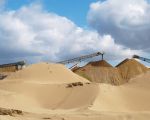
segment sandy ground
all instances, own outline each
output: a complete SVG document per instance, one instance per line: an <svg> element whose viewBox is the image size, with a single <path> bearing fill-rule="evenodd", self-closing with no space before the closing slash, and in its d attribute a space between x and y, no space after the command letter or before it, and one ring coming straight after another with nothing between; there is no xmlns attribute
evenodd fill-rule
<svg viewBox="0 0 150 120"><path fill-rule="evenodd" d="M86 111L82 112L74 112L72 113L68 111L63 111L66 113L60 113L58 110L57 113L53 113L49 112L49 114L45 114L41 113L42 114L29 113L25 113L22 115L6 116L2 115L0 116L0 120L149 120L150 116L150 113L148 112L99 112L93 111L95 112L91 111L85 112Z"/></svg>
<svg viewBox="0 0 150 120"><path fill-rule="evenodd" d="M41 64L32 65L22 70L11 75L6 79L0 82L0 110L1 108L22 110L23 114L13 113L13 115L5 115L0 111L0 120L41 120L45 119L56 120L149 120L150 118L150 72L145 73L129 81L130 82L120 86L114 86L106 84L90 83L85 79L76 75L67 69L62 65L39 63Z"/></svg>

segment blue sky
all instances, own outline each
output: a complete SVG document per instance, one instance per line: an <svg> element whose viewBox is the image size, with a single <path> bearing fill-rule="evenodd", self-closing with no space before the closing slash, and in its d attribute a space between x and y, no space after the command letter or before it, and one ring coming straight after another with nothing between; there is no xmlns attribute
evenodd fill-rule
<svg viewBox="0 0 150 120"><path fill-rule="evenodd" d="M25 60L31 63L39 62L44 61L57 61L77 57L83 55L90 54L94 52L101 51L105 52L105 59L109 61L114 64L126 58L131 58L135 54L141 55L144 57L149 57L150 48L149 47L150 33L149 35L150 27L150 3L146 0L123 0L125 1L117 0L65 0L0 0L0 43L1 41L0 48L0 63L4 63L16 61L21 60ZM2 1L5 1L5 4L2 4Z"/></svg>
<svg viewBox="0 0 150 120"><path fill-rule="evenodd" d="M21 7L21 6L30 4L35 2L40 3L43 5L44 9L50 12L53 12L61 16L64 16L71 20L76 24L83 27L86 27L87 23L87 15L89 8L90 4L93 2L99 1L97 0L37 0L39 1L35 0L13 0L13 3L12 0L7 0L6 3L6 8L9 9L13 9L15 10Z"/></svg>

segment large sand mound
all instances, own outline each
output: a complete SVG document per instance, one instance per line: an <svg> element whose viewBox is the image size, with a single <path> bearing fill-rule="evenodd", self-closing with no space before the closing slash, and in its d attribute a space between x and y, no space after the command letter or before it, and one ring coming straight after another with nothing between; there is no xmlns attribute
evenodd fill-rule
<svg viewBox="0 0 150 120"><path fill-rule="evenodd" d="M14 74L9 75L5 80L14 80L12 81L16 80L30 82L43 83L46 82L46 83L50 83L55 84L53 83L58 83L63 84L61 83L78 82L86 82L88 81L83 78L75 74L74 74L68 69L63 65L59 64L55 64L41 63L37 63L39 64L34 64L27 67L19 71L18 71Z"/></svg>
<svg viewBox="0 0 150 120"><path fill-rule="evenodd" d="M123 61L115 67L112 67L110 64L103 60L94 62L91 62L86 65L82 67L74 68L73 71L74 72L79 75L86 78L87 79L93 82L103 83L107 83L115 85L120 85L125 83L129 81L129 79L136 77L136 76L146 72L149 70L147 67L137 61L133 59L127 59Z"/></svg>
<svg viewBox="0 0 150 120"><path fill-rule="evenodd" d="M114 86L106 84L99 84L99 85L92 83L88 83L85 79L75 75L63 66L61 65L52 64L40 63L28 67L9 76L7 79L0 81L0 107L8 109L0 109L0 114L8 114L7 116L0 116L1 119L10 120L14 119L15 120L21 119L26 120L48 119L55 120L95 120L109 120L107 119L116 120L149 120L150 116L150 72L144 73L132 79L127 83L120 86ZM16 115L16 110L20 110L19 113L23 111L23 115ZM95 67L99 70L102 66ZM15 110L15 116L11 117L9 115L14 115ZM93 67L92 65L89 65L88 68ZM69 109L79 108L74 110ZM108 68L113 69L112 66ZM104 66L103 69L108 67ZM31 113L25 113L29 111Z"/></svg>
<svg viewBox="0 0 150 120"><path fill-rule="evenodd" d="M100 60L102 61L89 62L88 65L95 66L96 67L100 67L98 66L103 67L113 67L113 66L109 64L109 63L104 60Z"/></svg>
<svg viewBox="0 0 150 120"><path fill-rule="evenodd" d="M134 59L125 59L125 60L121 62L121 63L116 66L119 70L120 74L121 74L122 78L128 80L136 76L146 72L148 71L148 68Z"/></svg>
<svg viewBox="0 0 150 120"><path fill-rule="evenodd" d="M90 108L94 110L105 111L122 112L128 112L135 111L133 112L142 111L150 111L150 76L150 72L148 72L134 78L130 80L128 83L121 86L113 86L105 84L100 84L100 91L98 96L92 108Z"/></svg>
<svg viewBox="0 0 150 120"><path fill-rule="evenodd" d="M27 67L11 75L5 79L1 81L0 82L0 97L3 99L0 99L0 106L5 108L6 107L17 109L24 109L30 111L28 110L37 109L66 109L81 108L89 106L94 100L97 94L98 90L98 86L95 84L87 83L87 80L75 74L63 66L63 65L56 64L38 63L40 64L35 64Z"/></svg>
<svg viewBox="0 0 150 120"><path fill-rule="evenodd" d="M107 83L115 85L119 85L123 83L124 83L124 81L121 76L117 68L112 67L110 64L103 60L99 61L93 62L91 62L84 66L73 71L79 75L83 76L84 77L93 82L103 83Z"/></svg>

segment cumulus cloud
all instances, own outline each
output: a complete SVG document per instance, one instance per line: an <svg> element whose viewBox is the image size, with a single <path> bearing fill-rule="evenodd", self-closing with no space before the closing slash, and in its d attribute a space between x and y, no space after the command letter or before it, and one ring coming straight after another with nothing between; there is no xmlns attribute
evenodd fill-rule
<svg viewBox="0 0 150 120"><path fill-rule="evenodd" d="M121 44L127 47L129 47L133 49L141 49L145 51L150 51L149 47L150 37L149 30L150 32L150 3L146 0L105 0L107 1L99 2L101 1L97 2L91 4L90 9L88 15L88 21L90 25L100 33L103 34L109 34L114 38L116 43Z"/></svg>
<svg viewBox="0 0 150 120"><path fill-rule="evenodd" d="M114 39L109 35L99 35L99 33L90 30L86 30L76 25L68 19L62 16L52 13L46 11L38 4L33 4L35 5L24 6L17 10L12 10L0 12L0 52L0 62L5 62L22 59L26 59L32 62L35 62L43 60L51 60L55 61L63 59L71 58L82 54L86 54L91 53L97 51L104 51L112 59L116 59L130 56L135 53L140 53L141 51L132 50L121 45L116 44Z"/></svg>

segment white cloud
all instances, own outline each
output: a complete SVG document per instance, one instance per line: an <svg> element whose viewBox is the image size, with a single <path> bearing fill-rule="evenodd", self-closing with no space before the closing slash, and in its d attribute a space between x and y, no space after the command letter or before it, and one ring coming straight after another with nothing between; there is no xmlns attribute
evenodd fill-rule
<svg viewBox="0 0 150 120"><path fill-rule="evenodd" d="M143 51L135 51L115 43L113 38L109 35L105 35L101 36L96 31L86 30L74 24L73 22L66 18L46 11L39 5L31 5L29 6L25 6L17 10L6 11L0 12L0 43L1 41L0 48L0 62L7 61L19 59L23 58L34 62L42 60L54 60L65 59L81 55L82 54L86 54L97 51L105 51L105 53L113 59L117 59L122 57L126 57L130 56L135 53L139 53Z"/></svg>
<svg viewBox="0 0 150 120"><path fill-rule="evenodd" d="M112 35L117 43L124 45L133 49L141 49L147 51L149 50L149 46L150 36L149 32L150 30L150 3L146 0L105 0L107 1L100 2L96 2L91 4L89 13L88 14L88 21L90 25L100 33L103 34L107 34L105 33Z"/></svg>

